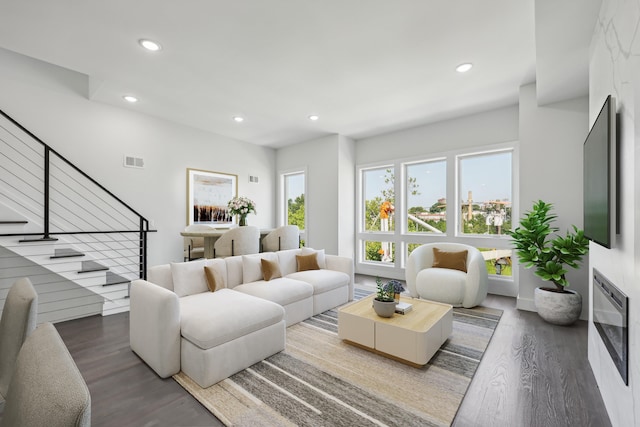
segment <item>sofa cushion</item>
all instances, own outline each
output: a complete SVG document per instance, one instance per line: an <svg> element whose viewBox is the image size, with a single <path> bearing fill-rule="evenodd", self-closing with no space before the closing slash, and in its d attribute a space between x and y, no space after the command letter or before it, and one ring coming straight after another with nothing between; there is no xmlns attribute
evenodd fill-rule
<svg viewBox="0 0 640 427"><path fill-rule="evenodd" d="M289 274L297 271L296 256L300 254L300 249L292 249L288 250L284 250L276 252L277 256L278 256L281 273L283 277Z"/></svg>
<svg viewBox="0 0 640 427"><path fill-rule="evenodd" d="M350 280L349 276L345 273L332 270L321 269L319 270L312 270L293 273L286 276L286 278L303 281L312 285L314 290L313 293L315 295L348 285Z"/></svg>
<svg viewBox="0 0 640 427"><path fill-rule="evenodd" d="M284 309L279 305L272 302L243 293L228 289L222 289L216 292L209 292L184 297L179 299L181 316L181 335L195 345L203 349L208 349L233 340L282 321L284 317Z"/></svg>
<svg viewBox="0 0 640 427"><path fill-rule="evenodd" d="M174 288L172 276L171 265L169 264L160 265L149 267L147 273L147 281L174 292Z"/></svg>
<svg viewBox="0 0 640 427"><path fill-rule="evenodd" d="M204 270L209 260L204 260L175 263L171 263L171 271L174 289L174 292L180 297L191 295L208 291L208 286Z"/></svg>
<svg viewBox="0 0 640 427"><path fill-rule="evenodd" d="M416 279L416 290L421 298L437 301L454 305L458 305L462 303L464 296L467 278L467 274L461 271L455 269L441 268L427 268L418 272Z"/></svg>
<svg viewBox="0 0 640 427"><path fill-rule="evenodd" d="M261 257L261 264L263 275L263 279L266 281L282 277L278 262L279 261L271 261Z"/></svg>
<svg viewBox="0 0 640 427"><path fill-rule="evenodd" d="M274 302L283 306L295 302L299 301L312 296L314 292L311 284L301 281L288 278L278 278L267 282L263 280L244 284L237 286L235 290Z"/></svg>
<svg viewBox="0 0 640 427"><path fill-rule="evenodd" d="M264 279L261 263L261 259L278 262L277 254L269 252L270 253L262 253L242 256L242 275L243 273L242 283L248 283L258 281Z"/></svg>

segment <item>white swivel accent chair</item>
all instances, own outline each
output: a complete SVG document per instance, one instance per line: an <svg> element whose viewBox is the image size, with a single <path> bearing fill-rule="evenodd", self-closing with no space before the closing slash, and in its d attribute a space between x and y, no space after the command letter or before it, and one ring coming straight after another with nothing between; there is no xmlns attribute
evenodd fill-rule
<svg viewBox="0 0 640 427"><path fill-rule="evenodd" d="M467 245L456 243L448 243L443 242L422 245L412 251L407 261L407 265L405 270L407 287L411 296L434 301L446 303L456 307L470 308L478 305L486 298L488 285L488 275L484 258L477 248ZM434 248L448 252L467 251L466 264L466 272L454 269L433 267L434 259Z"/></svg>
<svg viewBox="0 0 640 427"><path fill-rule="evenodd" d="M260 239L260 230L254 226L243 226L230 229L214 242L214 258L222 258L231 256L253 254L259 253Z"/></svg>
<svg viewBox="0 0 640 427"><path fill-rule="evenodd" d="M266 235L262 240L262 252L273 252L281 250L300 248L300 232L298 226L294 225L285 225L277 228Z"/></svg>

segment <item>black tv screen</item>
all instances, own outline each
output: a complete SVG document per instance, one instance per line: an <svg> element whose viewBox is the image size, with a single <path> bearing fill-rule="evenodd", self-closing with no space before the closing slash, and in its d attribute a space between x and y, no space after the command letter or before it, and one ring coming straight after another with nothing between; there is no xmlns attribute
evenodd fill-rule
<svg viewBox="0 0 640 427"><path fill-rule="evenodd" d="M616 147L616 113L615 100L609 94L584 143L583 183L584 199L584 233L587 238L607 248L612 248L616 232L616 206L617 200L616 193L617 169L616 160L617 156Z"/></svg>

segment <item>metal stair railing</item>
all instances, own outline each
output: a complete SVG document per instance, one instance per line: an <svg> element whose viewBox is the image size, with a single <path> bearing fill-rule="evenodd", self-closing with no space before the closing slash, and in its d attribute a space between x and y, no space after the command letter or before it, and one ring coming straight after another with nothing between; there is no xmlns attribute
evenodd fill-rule
<svg viewBox="0 0 640 427"><path fill-rule="evenodd" d="M149 230L149 221L138 212L56 151L4 112L0 110L0 134L0 202L23 218L0 218L0 224L27 224L31 231L4 233L0 230L0 237L22 237L19 241L23 244L48 246L53 242L85 254L93 261L103 265L114 274L128 281L138 278L147 279L147 234L156 230ZM42 252L50 251L54 254L52 249L43 247Z"/></svg>

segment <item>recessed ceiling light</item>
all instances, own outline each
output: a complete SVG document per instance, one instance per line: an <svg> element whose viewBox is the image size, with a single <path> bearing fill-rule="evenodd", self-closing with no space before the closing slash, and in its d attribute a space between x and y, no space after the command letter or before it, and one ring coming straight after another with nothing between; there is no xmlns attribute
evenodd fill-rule
<svg viewBox="0 0 640 427"><path fill-rule="evenodd" d="M130 103L134 103L138 102L138 98L134 96L130 95L126 95L122 97L124 98L123 99Z"/></svg>
<svg viewBox="0 0 640 427"><path fill-rule="evenodd" d="M317 115L310 115L308 118L313 121L317 121L319 118L319 116Z"/></svg>
<svg viewBox="0 0 640 427"><path fill-rule="evenodd" d="M234 116L233 119L234 121L239 123L244 121L244 118L240 116Z"/></svg>
<svg viewBox="0 0 640 427"><path fill-rule="evenodd" d="M151 40L145 39L139 39L139 44L146 49L150 51L157 51L161 50L161 46L158 43Z"/></svg>
<svg viewBox="0 0 640 427"><path fill-rule="evenodd" d="M471 63L464 63L462 64L461 64L456 67L456 71L460 73L464 73L470 70L473 66Z"/></svg>

